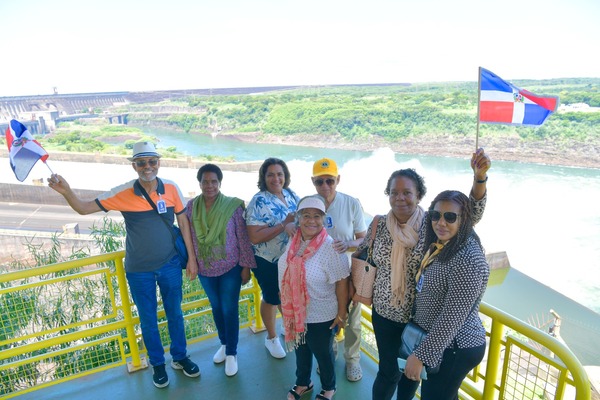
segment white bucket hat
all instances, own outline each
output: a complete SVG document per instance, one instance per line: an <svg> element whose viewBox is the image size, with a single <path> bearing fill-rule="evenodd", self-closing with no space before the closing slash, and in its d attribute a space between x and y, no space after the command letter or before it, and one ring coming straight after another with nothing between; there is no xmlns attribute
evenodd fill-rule
<svg viewBox="0 0 600 400"><path fill-rule="evenodd" d="M138 158L147 157L156 157L160 158L161 157L157 152L155 147L153 143L147 142L136 142L133 147L133 156L127 160L132 161Z"/></svg>
<svg viewBox="0 0 600 400"><path fill-rule="evenodd" d="M326 213L324 201L319 197L313 196L309 196L302 199L301 199L298 205L297 211L299 211L303 209L312 208L317 209L321 211L325 214Z"/></svg>

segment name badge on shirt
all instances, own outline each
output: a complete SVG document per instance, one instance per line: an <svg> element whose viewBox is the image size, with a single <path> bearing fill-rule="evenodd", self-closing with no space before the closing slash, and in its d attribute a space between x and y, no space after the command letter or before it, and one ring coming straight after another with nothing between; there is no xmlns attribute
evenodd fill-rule
<svg viewBox="0 0 600 400"><path fill-rule="evenodd" d="M333 228L333 220L331 216L327 215L326 214L325 221L325 227L326 229L330 229Z"/></svg>
<svg viewBox="0 0 600 400"><path fill-rule="evenodd" d="M418 281L416 285L416 291L420 293L422 289L423 286L424 274L421 274Z"/></svg>
<svg viewBox="0 0 600 400"><path fill-rule="evenodd" d="M159 214L162 214L167 212L166 202L162 199L161 199L157 201L157 209Z"/></svg>

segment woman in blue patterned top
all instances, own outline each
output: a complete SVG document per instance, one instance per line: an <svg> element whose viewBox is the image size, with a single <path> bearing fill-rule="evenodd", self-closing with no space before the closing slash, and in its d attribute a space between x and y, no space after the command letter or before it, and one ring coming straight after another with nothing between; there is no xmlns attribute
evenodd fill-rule
<svg viewBox="0 0 600 400"><path fill-rule="evenodd" d="M257 267L253 271L262 291L263 297L260 308L260 312L267 331L265 342L266 347L274 358L284 358L286 354L280 342L276 332L276 317L277 309L280 305L278 281L278 267L277 262L287 246L289 238L284 227L289 223L294 222L299 197L289 188L290 180L290 174L287 166L284 161L276 158L269 158L264 161L259 170L258 193L254 195L247 208L245 216L249 238L253 245Z"/></svg>
<svg viewBox="0 0 600 400"><path fill-rule="evenodd" d="M486 288L489 276L489 269L481 243L473 228L471 204L467 196L460 192L449 190L441 193L434 199L425 218L426 230L424 240L420 240L409 260L409 264L418 266L416 277L415 322L429 333L407 360L405 374L410 379L417 380L424 365L433 367L440 366L439 372L430 375L421 383L421 400L458 400L458 390L467 373L481 362L485 352L486 334L478 312L480 303Z"/></svg>

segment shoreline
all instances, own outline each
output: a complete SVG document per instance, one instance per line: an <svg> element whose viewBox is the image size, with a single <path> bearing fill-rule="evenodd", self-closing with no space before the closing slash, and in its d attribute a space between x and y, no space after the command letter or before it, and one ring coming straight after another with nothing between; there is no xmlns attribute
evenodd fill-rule
<svg viewBox="0 0 600 400"><path fill-rule="evenodd" d="M517 162L580 168L600 169L600 148L576 143L570 148L564 148L558 144L543 142L526 142L518 138L505 138L479 137L478 147L483 147L493 160ZM475 149L475 138L458 138L454 136L445 137L430 137L406 138L394 143L375 137L357 139L351 142L339 137L329 137L327 143L328 147L342 150L371 151L379 148L386 147L397 153L415 155L435 156L459 158L470 158ZM255 133L224 133L223 136L244 142L289 145L308 147L323 147L323 136L309 134L288 136L284 136Z"/></svg>
<svg viewBox="0 0 600 400"><path fill-rule="evenodd" d="M600 169L600 145L572 142L568 148L565 144L548 141L528 142L517 137L484 137L479 138L477 147L483 147L493 160L556 166L572 168ZM424 136L404 138L394 142L375 136L357 138L350 141L339 136L327 136L327 148L354 151L372 151L382 148L390 148L393 152L402 154L470 159L475 149L475 137L437 136ZM222 132L218 136L246 143L274 144L312 148L323 148L323 136L314 134L298 134L286 136L253 132ZM103 162L129 164L126 156L93 152L85 153L58 151L50 151L52 159L102 163ZM183 168L196 168L209 161L182 155L178 159L164 159L165 165ZM252 171L257 170L263 160L241 162L212 161L228 170ZM8 157L8 150L4 147L0 147L0 157ZM191 132L195 135L207 135L206 133Z"/></svg>

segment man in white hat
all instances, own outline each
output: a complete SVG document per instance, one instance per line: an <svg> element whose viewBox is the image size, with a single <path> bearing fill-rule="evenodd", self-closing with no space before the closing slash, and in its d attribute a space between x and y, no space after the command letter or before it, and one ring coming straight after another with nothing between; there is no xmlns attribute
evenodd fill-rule
<svg viewBox="0 0 600 400"><path fill-rule="evenodd" d="M161 341L158 327L156 286L159 286L168 324L171 341L170 350L172 358L171 365L173 369L182 370L187 377L198 377L200 373L198 366L189 359L187 355L183 314L181 309L182 295L182 274L180 260L175 248L171 227L176 216L189 255L194 255L189 223L185 215L184 198L178 186L172 181L159 179L157 175L160 165L160 156L151 142L138 142L133 147L132 166L138 175L138 179L132 180L103 193L94 200L80 200L62 176L54 174L48 179L49 187L61 194L75 211L83 215L101 211L107 212L111 210L120 211L125 219L126 233L126 245L125 270L132 297L137 307L144 341L153 370L153 382L156 387L163 388L169 384L169 379L165 369L164 347ZM197 265L190 256L187 265L186 272L189 279L195 279L197 272ZM144 196L144 190L154 203L154 208Z"/></svg>
<svg viewBox="0 0 600 400"><path fill-rule="evenodd" d="M363 210L359 200L336 190L341 178L338 172L338 167L334 160L326 158L315 161L313 167L312 182L317 192L323 199L326 207L325 226L329 234L334 240L333 247L339 253L349 252L347 251L361 244L366 234L367 229L364 219ZM344 349L344 355L346 363L346 376L349 381L359 381L362 377L362 370L359 362L360 358L361 319L361 307L359 303L350 310L348 324L345 330ZM334 351L337 356L337 342L334 342Z"/></svg>

